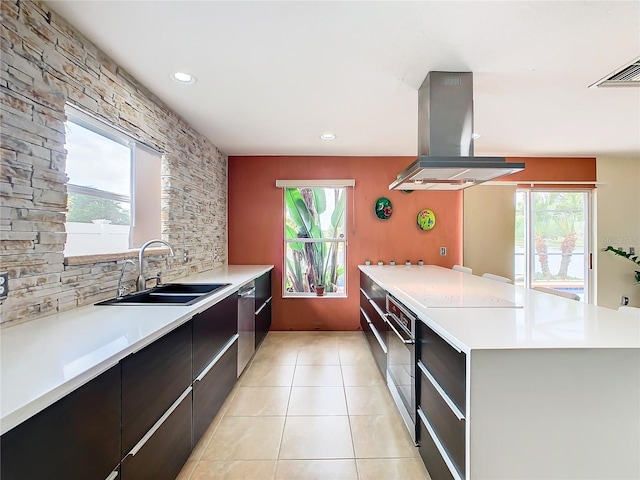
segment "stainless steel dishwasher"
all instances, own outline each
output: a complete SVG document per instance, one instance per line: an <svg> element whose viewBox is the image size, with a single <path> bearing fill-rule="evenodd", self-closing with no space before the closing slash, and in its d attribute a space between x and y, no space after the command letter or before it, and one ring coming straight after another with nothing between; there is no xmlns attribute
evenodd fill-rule
<svg viewBox="0 0 640 480"><path fill-rule="evenodd" d="M239 377L254 353L255 349L255 282L251 281L240 288L238 292L238 352L237 375Z"/></svg>

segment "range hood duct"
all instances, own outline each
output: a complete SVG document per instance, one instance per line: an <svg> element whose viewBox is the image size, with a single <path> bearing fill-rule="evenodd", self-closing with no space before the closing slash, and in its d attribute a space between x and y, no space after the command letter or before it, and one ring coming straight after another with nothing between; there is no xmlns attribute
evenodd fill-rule
<svg viewBox="0 0 640 480"><path fill-rule="evenodd" d="M507 163L503 157L474 157L473 122L473 74L469 72L429 72L418 92L419 109L418 114L418 159L397 176L396 180L389 185L389 190L459 190L523 170L525 163Z"/></svg>

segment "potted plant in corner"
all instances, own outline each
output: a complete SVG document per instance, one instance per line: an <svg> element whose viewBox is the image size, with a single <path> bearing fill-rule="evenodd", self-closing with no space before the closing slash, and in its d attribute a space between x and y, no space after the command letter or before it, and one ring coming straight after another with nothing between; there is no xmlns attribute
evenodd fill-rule
<svg viewBox="0 0 640 480"><path fill-rule="evenodd" d="M637 255L632 254L621 249L617 249L611 246L607 246L603 251L610 251L617 255L621 256L630 260L635 263L638 268L635 272L635 279L636 283L640 283L640 261Z"/></svg>
<svg viewBox="0 0 640 480"><path fill-rule="evenodd" d="M323 284L319 284L315 286L315 291L317 296L324 296L324 294L325 288Z"/></svg>

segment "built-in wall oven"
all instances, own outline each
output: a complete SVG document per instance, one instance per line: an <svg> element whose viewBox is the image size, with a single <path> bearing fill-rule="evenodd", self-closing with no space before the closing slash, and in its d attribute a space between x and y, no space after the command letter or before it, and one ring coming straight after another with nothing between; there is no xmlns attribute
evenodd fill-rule
<svg viewBox="0 0 640 480"><path fill-rule="evenodd" d="M415 380L416 372L415 345L415 328L416 317L390 295L386 294L386 308L387 312L385 319L389 327L387 347L387 383L396 404L414 441L416 440L416 432L415 428L416 414Z"/></svg>

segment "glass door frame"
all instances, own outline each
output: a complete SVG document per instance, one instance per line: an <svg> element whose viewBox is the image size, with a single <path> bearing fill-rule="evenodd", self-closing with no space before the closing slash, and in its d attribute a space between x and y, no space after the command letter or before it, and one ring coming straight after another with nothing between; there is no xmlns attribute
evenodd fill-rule
<svg viewBox="0 0 640 480"><path fill-rule="evenodd" d="M586 193L585 210L585 223L583 264L584 272L584 303L595 303L595 290L594 259L592 246L596 244L594 236L594 222L593 218L595 193L593 189L585 188L580 189L572 188L564 188L534 187L516 187L516 195L521 192L525 192L525 222L524 226L525 272L524 287L532 288L537 253L535 251L535 231L532 224L533 212L532 194L539 192L557 193L562 192Z"/></svg>

